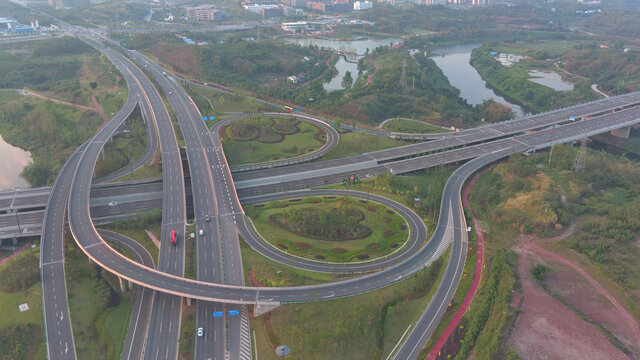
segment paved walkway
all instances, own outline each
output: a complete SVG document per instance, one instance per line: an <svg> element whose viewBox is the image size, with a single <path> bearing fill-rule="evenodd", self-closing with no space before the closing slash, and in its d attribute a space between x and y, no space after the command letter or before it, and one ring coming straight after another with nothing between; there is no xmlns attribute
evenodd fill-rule
<svg viewBox="0 0 640 360"><path fill-rule="evenodd" d="M11 259L25 250L26 250L29 244L25 244L19 248L11 255L5 258L0 260L0 265L1 265L7 262Z"/></svg>

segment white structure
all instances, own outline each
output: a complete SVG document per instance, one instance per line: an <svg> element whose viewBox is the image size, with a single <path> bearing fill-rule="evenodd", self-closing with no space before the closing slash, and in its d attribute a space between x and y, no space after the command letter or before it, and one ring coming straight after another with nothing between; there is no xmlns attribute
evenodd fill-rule
<svg viewBox="0 0 640 360"><path fill-rule="evenodd" d="M285 31L294 32L299 32L303 30L307 30L309 29L309 25L307 22L303 21L297 21L299 22L295 22L281 23L282 29Z"/></svg>
<svg viewBox="0 0 640 360"><path fill-rule="evenodd" d="M273 9L278 8L278 5L272 4L254 4L250 5L244 5L243 7L248 11L256 14L260 14L260 10L263 9Z"/></svg>
<svg viewBox="0 0 640 360"><path fill-rule="evenodd" d="M372 2L368 1L356 1L355 3L354 1L353 9L356 11L360 11L370 9L372 8Z"/></svg>

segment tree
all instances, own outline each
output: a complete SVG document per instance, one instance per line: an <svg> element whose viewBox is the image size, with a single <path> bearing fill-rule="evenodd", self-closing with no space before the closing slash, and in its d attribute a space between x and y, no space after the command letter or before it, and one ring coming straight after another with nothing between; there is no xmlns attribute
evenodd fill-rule
<svg viewBox="0 0 640 360"><path fill-rule="evenodd" d="M345 88L351 88L353 81L352 76L350 71L346 71L346 72L342 80L342 86Z"/></svg>
<svg viewBox="0 0 640 360"><path fill-rule="evenodd" d="M90 82L90 84L89 84L91 88L91 89L95 90L97 87L98 83L96 82Z"/></svg>

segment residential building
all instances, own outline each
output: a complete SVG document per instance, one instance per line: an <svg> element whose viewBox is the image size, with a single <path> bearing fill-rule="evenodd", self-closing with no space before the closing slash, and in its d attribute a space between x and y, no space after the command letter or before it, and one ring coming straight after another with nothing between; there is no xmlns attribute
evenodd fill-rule
<svg viewBox="0 0 640 360"><path fill-rule="evenodd" d="M217 9L216 9L214 5L201 5L194 7L187 7L186 10L188 19L194 21L218 21L222 19L222 11Z"/></svg>
<svg viewBox="0 0 640 360"><path fill-rule="evenodd" d="M370 9L373 7L372 2L368 1L355 1L353 5L353 10L358 11L360 11Z"/></svg>

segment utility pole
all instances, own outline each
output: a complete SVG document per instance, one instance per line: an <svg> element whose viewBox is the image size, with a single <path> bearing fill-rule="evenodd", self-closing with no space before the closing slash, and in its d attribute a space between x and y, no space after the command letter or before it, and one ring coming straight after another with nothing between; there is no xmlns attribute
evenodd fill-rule
<svg viewBox="0 0 640 360"><path fill-rule="evenodd" d="M402 70L401 77L400 81L402 90L404 90L406 87L406 70L407 62L405 58L403 61L403 65Z"/></svg>
<svg viewBox="0 0 640 360"><path fill-rule="evenodd" d="M586 158L586 145L587 141L585 124L583 118L582 122L583 130L583 136L581 140L581 144L576 157L572 166L572 169L576 172L584 172L585 168Z"/></svg>

